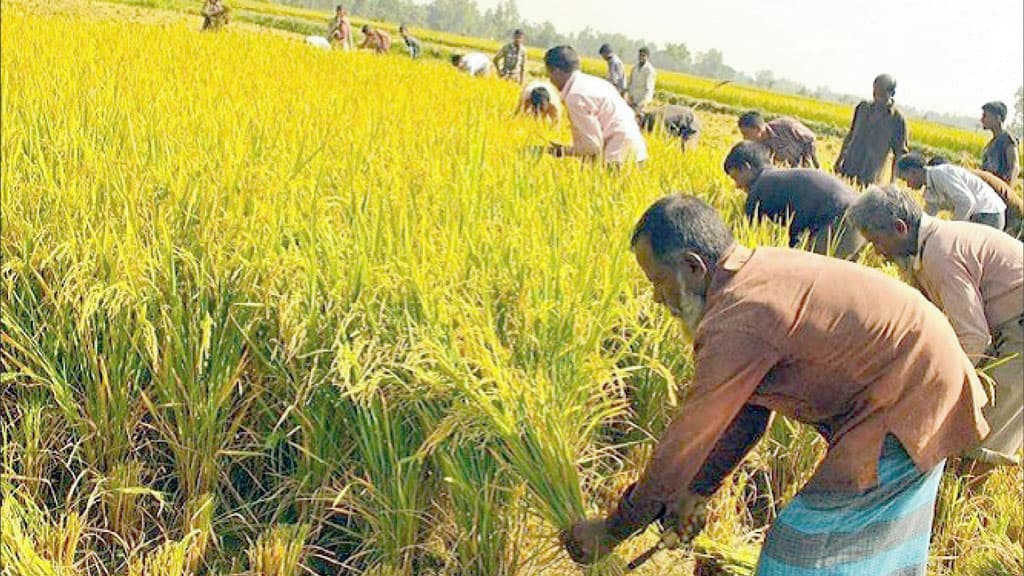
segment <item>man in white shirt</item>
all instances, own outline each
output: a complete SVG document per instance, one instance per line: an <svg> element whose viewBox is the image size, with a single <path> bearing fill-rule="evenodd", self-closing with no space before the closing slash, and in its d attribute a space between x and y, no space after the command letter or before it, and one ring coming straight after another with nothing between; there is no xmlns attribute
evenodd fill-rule
<svg viewBox="0 0 1024 576"><path fill-rule="evenodd" d="M625 68L623 62L614 52L611 46L606 43L601 46L599 50L599 54L607 63L608 72L606 78L616 89L621 95L625 96L627 90Z"/></svg>
<svg viewBox="0 0 1024 576"><path fill-rule="evenodd" d="M953 220L964 220L986 225L1002 230L1005 225L1005 204L991 187L980 178L968 170L959 166L948 164L929 166L923 156L917 153L910 153L901 157L897 163L898 176L914 189L924 188L925 212L932 216L944 209L953 211Z"/></svg>
<svg viewBox="0 0 1024 576"><path fill-rule="evenodd" d="M571 156L587 158L602 158L607 163L622 164L630 160L640 163L647 159L647 148L632 110L611 84L601 78L581 73L579 55L570 46L558 46L547 51L544 60L550 80L559 90L571 123L573 142L571 146L552 144L548 151L556 157Z"/></svg>
<svg viewBox="0 0 1024 576"><path fill-rule="evenodd" d="M476 52L472 52L462 55L456 54L451 57L452 64L462 71L472 76L479 77L485 77L490 75L492 70L492 64L488 56L482 53Z"/></svg>
<svg viewBox="0 0 1024 576"><path fill-rule="evenodd" d="M643 114L645 106L653 100L656 80L656 70L649 60L649 48L641 47L638 54L638 64L631 70L628 91L629 102L638 118Z"/></svg>

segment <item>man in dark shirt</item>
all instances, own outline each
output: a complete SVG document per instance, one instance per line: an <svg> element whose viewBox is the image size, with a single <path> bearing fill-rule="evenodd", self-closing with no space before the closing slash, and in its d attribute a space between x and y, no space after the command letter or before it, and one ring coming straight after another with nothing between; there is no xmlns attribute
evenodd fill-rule
<svg viewBox="0 0 1024 576"><path fill-rule="evenodd" d="M856 199L856 193L838 178L820 171L809 169L779 169L772 167L765 148L754 142L743 142L732 148L725 161L724 169L740 189L745 190L748 195L745 207L748 218L765 217L784 224L790 217L789 238L790 247L797 246L804 231L810 234L810 249L819 254L831 253L840 258L854 258L864 245L864 240L852 227L846 226L844 220L846 211Z"/></svg>
<svg viewBox="0 0 1024 576"><path fill-rule="evenodd" d="M895 177L895 161L908 151L908 131L904 117L894 106L896 82L891 76L883 74L874 79L872 102L864 101L857 105L850 129L845 138L834 168L835 173L852 179L862 186L881 183L884 168L889 152L893 153L890 180Z"/></svg>
<svg viewBox="0 0 1024 576"><path fill-rule="evenodd" d="M1007 106L1001 102L989 102L982 107L983 113L981 120L982 127L991 132L993 137L984 148L982 158L982 169L995 175L1011 186L1019 173L1017 147L1017 143L1013 136L1002 128L1007 116Z"/></svg>

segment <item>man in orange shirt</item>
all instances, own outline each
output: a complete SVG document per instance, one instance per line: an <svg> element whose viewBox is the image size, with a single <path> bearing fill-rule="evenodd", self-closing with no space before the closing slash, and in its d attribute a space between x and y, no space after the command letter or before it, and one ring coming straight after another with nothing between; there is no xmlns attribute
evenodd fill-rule
<svg viewBox="0 0 1024 576"><path fill-rule="evenodd" d="M694 338L695 375L685 402L661 438L639 481L630 487L607 518L579 522L563 535L563 543L576 562L591 563L655 520L685 540L703 528L703 506L766 431L772 411L816 427L830 447L811 480L778 516L766 538L759 562L759 576L925 574L935 498L945 458L974 446L989 432L980 410L986 395L946 318L914 289L881 272L836 259L783 248L749 249L736 243L718 213L697 198L673 194L658 201L644 213L631 240L639 264L654 287L654 300L668 308Z"/></svg>

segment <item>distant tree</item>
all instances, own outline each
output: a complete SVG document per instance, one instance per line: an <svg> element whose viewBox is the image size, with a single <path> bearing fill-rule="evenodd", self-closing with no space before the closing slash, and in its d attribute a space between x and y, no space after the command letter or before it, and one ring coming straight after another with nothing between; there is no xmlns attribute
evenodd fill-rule
<svg viewBox="0 0 1024 576"><path fill-rule="evenodd" d="M692 56L686 45L682 43L669 43L660 51L662 66L684 71L690 69L692 65Z"/></svg>
<svg viewBox="0 0 1024 576"><path fill-rule="evenodd" d="M481 14L475 0L434 0L427 8L426 12L427 24L431 28L450 32L466 34L474 34L480 32Z"/></svg>
<svg viewBox="0 0 1024 576"><path fill-rule="evenodd" d="M755 73L755 85L771 89L776 82L774 73L769 70L762 70Z"/></svg>
<svg viewBox="0 0 1024 576"><path fill-rule="evenodd" d="M522 27L521 18L516 4L514 0L506 0L498 3L494 8L487 11L484 15L483 24L487 29L485 35L500 38L510 36L511 32L516 29ZM529 37L526 42L532 41Z"/></svg>

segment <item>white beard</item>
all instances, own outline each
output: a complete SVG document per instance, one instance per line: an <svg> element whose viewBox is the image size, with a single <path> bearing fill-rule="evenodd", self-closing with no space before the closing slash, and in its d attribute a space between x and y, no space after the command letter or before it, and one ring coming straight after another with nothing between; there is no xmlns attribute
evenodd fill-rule
<svg viewBox="0 0 1024 576"><path fill-rule="evenodd" d="M684 290L678 294L677 302L673 304L667 304L670 313L682 322L684 330L689 338L693 339L705 311L705 301L703 297L691 293Z"/></svg>

